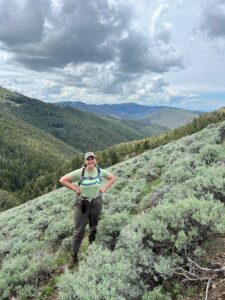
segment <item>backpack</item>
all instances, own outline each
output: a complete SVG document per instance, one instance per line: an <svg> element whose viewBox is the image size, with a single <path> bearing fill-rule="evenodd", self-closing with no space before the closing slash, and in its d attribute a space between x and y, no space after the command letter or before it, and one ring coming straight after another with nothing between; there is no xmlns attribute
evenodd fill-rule
<svg viewBox="0 0 225 300"><path fill-rule="evenodd" d="M85 172L85 167L86 169L85 165L82 170L82 175L81 173L80 181L78 183L79 187L81 184L84 186L94 185L96 182L96 181L92 183L84 184L82 184L82 182L84 179L98 179L100 183L101 181L101 179L100 174L101 170L99 166L96 166L97 170L98 173L96 177L86 177L84 176Z"/></svg>

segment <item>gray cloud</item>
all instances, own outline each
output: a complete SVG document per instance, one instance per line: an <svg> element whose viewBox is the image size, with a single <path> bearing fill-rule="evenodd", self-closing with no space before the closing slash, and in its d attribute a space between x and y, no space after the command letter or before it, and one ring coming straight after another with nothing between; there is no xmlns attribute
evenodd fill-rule
<svg viewBox="0 0 225 300"><path fill-rule="evenodd" d="M105 64L111 62L117 62L119 71L135 73L154 72L163 73L175 68L183 68L182 58L179 52L171 42L170 27L162 26L157 29L157 25L154 25L154 35L151 35L150 31L143 34L135 25L136 19L134 3L130 2L119 1L99 0L94 2L90 0L83 1L79 0L67 0L59 2L58 8L54 6L53 2L40 0L39 1L23 0L23 6L21 0L18 5L18 0L0 0L1 15L0 16L0 40L6 45L8 50L14 53L16 60L28 68L39 71L48 70L54 68L61 68L71 63L77 65L84 63L92 63ZM17 11L15 15L12 6L16 7Z"/></svg>
<svg viewBox="0 0 225 300"><path fill-rule="evenodd" d="M5 1L1 0L0 3L0 40L4 43L11 49L16 48L17 46L29 43L36 43L42 40L44 20L42 0L38 0L32 1L33 0L28 0L24 2L15 0L9 0Z"/></svg>
<svg viewBox="0 0 225 300"><path fill-rule="evenodd" d="M203 10L202 18L200 26L201 30L206 33L207 36L211 38L224 38L225 36L225 4L223 0L211 0L206 3L206 4Z"/></svg>
<svg viewBox="0 0 225 300"><path fill-rule="evenodd" d="M129 38L121 44L121 63L122 67L125 71L143 73L141 72L148 71L162 73L170 70L174 68L183 68L183 63L182 58L179 52L178 52L174 46L163 43L160 43L156 40L149 40L141 37L141 34L131 34Z"/></svg>

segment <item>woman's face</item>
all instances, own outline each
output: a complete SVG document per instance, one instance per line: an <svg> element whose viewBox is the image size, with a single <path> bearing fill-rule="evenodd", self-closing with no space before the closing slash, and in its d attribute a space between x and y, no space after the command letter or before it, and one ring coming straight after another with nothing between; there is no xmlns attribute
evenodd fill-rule
<svg viewBox="0 0 225 300"><path fill-rule="evenodd" d="M94 167L96 166L96 158L92 156L90 156L86 159L86 163L87 167L91 167L89 168Z"/></svg>

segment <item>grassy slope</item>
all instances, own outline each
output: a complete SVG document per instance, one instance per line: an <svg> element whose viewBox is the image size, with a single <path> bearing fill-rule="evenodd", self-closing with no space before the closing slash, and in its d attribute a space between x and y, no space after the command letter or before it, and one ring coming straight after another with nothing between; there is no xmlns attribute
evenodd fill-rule
<svg viewBox="0 0 225 300"><path fill-rule="evenodd" d="M45 103L39 100L29 98L19 94L13 93L1 88L0 93L0 99L2 110L4 110L45 131L62 140L80 151L85 152L91 148L92 150L101 149L114 145L114 144L131 140L143 138L145 135L124 123L119 120L109 117L102 117L95 114L80 111L74 108L66 107L60 107L49 103Z"/></svg>
<svg viewBox="0 0 225 300"><path fill-rule="evenodd" d="M166 108L162 110L155 111L149 114L149 116L141 120L147 124L149 124L154 123L172 129L177 127L188 123L195 117L197 113L192 112L185 110L178 109L172 108Z"/></svg>
<svg viewBox="0 0 225 300"><path fill-rule="evenodd" d="M141 155L113 166L109 170L118 177L113 187L104 195L104 211L99 227L99 239L97 244L107 245L108 230L106 225L117 215L120 219L125 215L124 221L119 226L119 230L129 228L141 212L140 218L146 217L145 210L157 204L153 200L156 194L161 195L157 200L163 204L172 201L183 201L186 197L185 192L179 189L186 187L183 183L186 179L190 181L188 193L192 194L193 186L204 178L206 181L203 186L199 185L194 196L200 199L205 196L205 183L208 188L207 193L218 199L223 196L223 184L225 184L225 174L220 162L225 159L224 155L225 145L221 139L221 128L225 130L225 121L221 124L212 125L198 133L170 143L157 149L147 151ZM60 285L64 295L71 292L73 285L76 290L76 282L80 282L79 273L74 275L66 271L65 278L59 276L60 265L65 265L70 248L71 239L73 228L73 215L74 193L64 188L62 188L30 201L25 204L0 213L1 222L0 227L0 259L1 263L0 276L0 292L1 299L5 299L14 293L26 300L25 295L35 295L35 299L49 299L49 295L45 298L47 289L43 281L52 278L56 278L56 282ZM202 157L201 150L209 145L215 146L218 152L218 165L206 165ZM89 260L89 265L82 264L81 269L84 275L86 268L90 276L95 270ZM101 268L108 262L103 260L99 267L101 272ZM95 258L98 249L88 256ZM195 161L196 169L188 169L193 165L192 161ZM186 176L180 176L182 167ZM83 293L89 293L88 287ZM115 273L119 279L120 273ZM115 250L113 255L118 255ZM83 289L82 284L78 289ZM72 285L66 286L67 282ZM217 182L221 183L216 187ZM215 183L212 178L216 178ZM221 207L221 212L225 209Z"/></svg>

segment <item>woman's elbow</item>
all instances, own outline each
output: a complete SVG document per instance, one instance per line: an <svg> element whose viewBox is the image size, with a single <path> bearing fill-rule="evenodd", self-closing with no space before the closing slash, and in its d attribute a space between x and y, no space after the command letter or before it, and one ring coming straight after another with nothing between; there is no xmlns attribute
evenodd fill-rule
<svg viewBox="0 0 225 300"><path fill-rule="evenodd" d="M59 179L59 183L63 184L62 185L66 182L64 181L67 181L65 177L64 176Z"/></svg>

